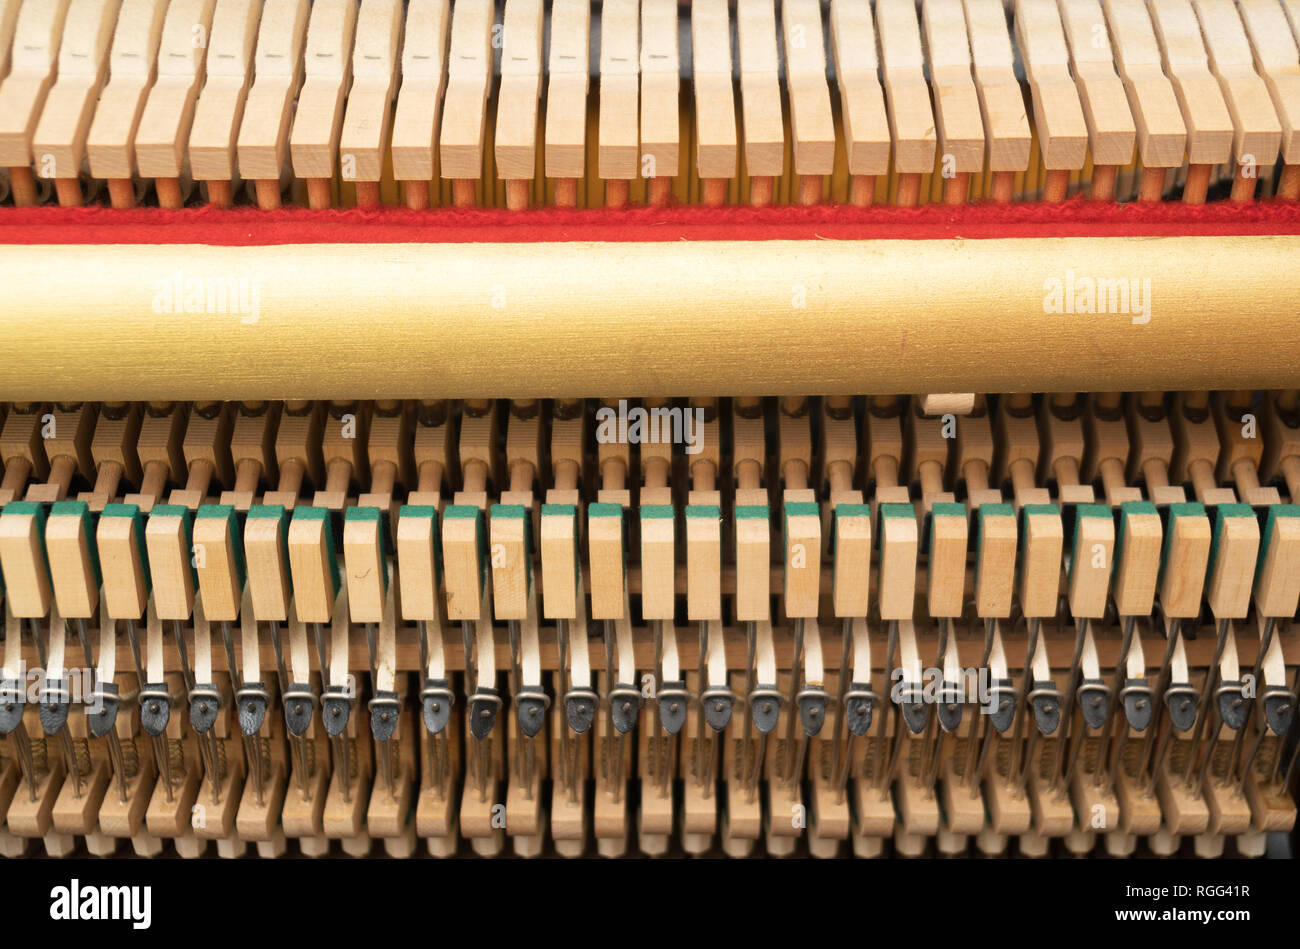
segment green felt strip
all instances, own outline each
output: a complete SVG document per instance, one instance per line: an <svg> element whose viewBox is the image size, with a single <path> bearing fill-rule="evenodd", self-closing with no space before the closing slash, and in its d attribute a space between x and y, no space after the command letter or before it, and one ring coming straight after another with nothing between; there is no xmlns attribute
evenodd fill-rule
<svg viewBox="0 0 1300 949"><path fill-rule="evenodd" d="M246 569L243 546L239 535L237 518L234 507L230 505L202 505L196 513L196 518L224 518L227 523L227 531L230 539L233 559L239 586L241 590L246 580Z"/></svg>
<svg viewBox="0 0 1300 949"><path fill-rule="evenodd" d="M47 512L46 506L37 502L17 501L12 501L4 507L0 514L0 518L11 516L15 517L30 516L34 521L38 543L47 577L50 571L45 539L45 535Z"/></svg>
<svg viewBox="0 0 1300 949"><path fill-rule="evenodd" d="M197 577L193 557L192 516L189 508L183 505L172 505L156 505L149 514L150 521L155 517L176 517L180 520L182 527L182 537L184 549L190 554L187 558L193 583L197 586Z"/></svg>
<svg viewBox="0 0 1300 949"><path fill-rule="evenodd" d="M1226 527L1227 518L1255 518L1254 509L1248 505L1243 503L1218 505L1212 537L1207 570L1207 578L1212 576L1216 565L1223 533Z"/></svg>
<svg viewBox="0 0 1300 949"><path fill-rule="evenodd" d="M139 561L141 565L146 595L151 591L151 576L144 533L144 523L142 515L138 506L133 504L107 504L101 513L100 517L101 521L106 518L127 518L133 521L133 529L137 544Z"/></svg>
<svg viewBox="0 0 1300 949"><path fill-rule="evenodd" d="M433 554L433 581L436 590L441 586L442 555L438 535L438 517L436 508L428 505L403 505L399 510L399 523L402 519L427 520L432 522Z"/></svg>
<svg viewBox="0 0 1300 949"><path fill-rule="evenodd" d="M90 513L88 503L81 501L63 501L55 503L51 508L49 516L68 516L77 517L80 521L96 585L102 584L102 578L97 547L94 536L93 519Z"/></svg>
<svg viewBox="0 0 1300 949"><path fill-rule="evenodd" d="M297 521L326 521L326 529L324 533L326 548L326 560L332 588L332 598L336 598L339 592L341 580L335 547L333 532L329 527L329 517L331 512L327 508L311 506L301 506L294 509L292 520Z"/></svg>
<svg viewBox="0 0 1300 949"><path fill-rule="evenodd" d="M488 563L486 555L486 530L481 511L477 505L450 505L445 508L443 516L444 521L452 520L471 519L475 521L476 529L476 543L480 575L480 590L485 588L487 575Z"/></svg>

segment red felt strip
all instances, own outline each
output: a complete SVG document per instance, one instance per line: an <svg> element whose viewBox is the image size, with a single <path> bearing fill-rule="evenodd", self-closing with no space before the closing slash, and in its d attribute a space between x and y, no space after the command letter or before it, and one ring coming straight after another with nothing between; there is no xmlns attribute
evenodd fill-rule
<svg viewBox="0 0 1300 949"><path fill-rule="evenodd" d="M625 242L794 240L951 239L1129 236L1223 236L1300 234L1300 204L1278 200L1238 205L1226 202L1192 206L1177 202L1116 204L1079 198L1060 204L960 205L931 204L918 207L785 206L768 208L683 206L577 210L547 208L524 211L444 208L416 211L403 208L314 210L291 206L274 211L202 207L177 210L42 207L0 209L0 244L196 244L238 246L326 243L429 243L619 241Z"/></svg>

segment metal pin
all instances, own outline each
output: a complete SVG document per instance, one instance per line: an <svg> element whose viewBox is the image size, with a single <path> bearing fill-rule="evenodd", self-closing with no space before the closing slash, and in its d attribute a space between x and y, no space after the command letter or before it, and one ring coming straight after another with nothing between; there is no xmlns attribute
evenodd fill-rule
<svg viewBox="0 0 1300 949"><path fill-rule="evenodd" d="M296 781L305 801L308 795L308 765L306 737L290 734L289 739L291 752L294 756L294 769ZM284 658L278 623L274 621L269 621L269 630L274 652L282 704L284 700L284 694L291 683Z"/></svg>
<svg viewBox="0 0 1300 949"><path fill-rule="evenodd" d="M60 749L67 763L68 773L73 783L74 797L80 799L82 787L82 774L66 721L58 729ZM48 654L40 637L39 620L32 618L29 622L31 635L36 645L42 668L48 672ZM50 628L50 637L58 635L52 622ZM66 618L62 635L66 637L68 633ZM70 700L70 693L65 690L62 694L66 700ZM51 702L52 707L58 704Z"/></svg>
<svg viewBox="0 0 1300 949"><path fill-rule="evenodd" d="M558 670L560 681L560 697L566 696L569 691L568 646L567 625L565 619L556 619L558 658ZM569 766L570 748L574 738L572 731L566 724L560 731L561 747L560 764L560 777L563 785L569 793L571 803L577 794L574 786L573 773Z"/></svg>
<svg viewBox="0 0 1300 949"><path fill-rule="evenodd" d="M843 736L849 682L850 678L849 663L851 636L851 619L845 618L842 624L842 638L836 713L832 738L831 756L837 785L840 789L840 799L842 801L844 786L839 777L842 771L845 775L843 782L847 780L847 758L842 758L846 744L851 746L851 739L846 742ZM753 716L746 716L748 723Z"/></svg>
<svg viewBox="0 0 1300 949"><path fill-rule="evenodd" d="M1205 684L1198 699L1197 708L1197 719L1183 776L1185 784L1188 788L1193 787L1196 780L1193 775L1196 760L1200 751L1201 738L1205 731L1207 706L1218 685L1220 672L1219 664L1225 648L1229 627L1228 619L1218 621L1216 646L1213 659L1207 671ZM1210 741L1212 750L1213 736Z"/></svg>
<svg viewBox="0 0 1300 949"><path fill-rule="evenodd" d="M751 764L751 749L754 727L752 710L749 706L749 697L754 687L755 677L756 645L756 623L751 621L746 624L747 643L744 694L744 728L741 752L737 757L738 777L748 785L750 769L758 763L755 759Z"/></svg>
<svg viewBox="0 0 1300 949"><path fill-rule="evenodd" d="M164 733L152 737L155 759L158 763L159 769L163 782L166 799L168 803L172 803L174 799L173 790L173 779L170 766L169 742Z"/></svg>
<svg viewBox="0 0 1300 949"><path fill-rule="evenodd" d="M371 686L373 692L377 687L377 662L376 639L376 628L374 624L368 623L364 625L367 644L369 671L371 678Z"/></svg>
<svg viewBox="0 0 1300 949"><path fill-rule="evenodd" d="M441 782L437 776L435 737L426 727L423 731L423 738L426 761L422 763L422 777L425 783L431 783L440 788ZM428 674L427 622L423 620L417 620L417 641L419 660L419 669L417 682L423 682Z"/></svg>
<svg viewBox="0 0 1300 949"><path fill-rule="evenodd" d="M1261 747L1264 739L1270 731L1262 721L1249 749L1237 770L1237 777L1244 793L1250 775L1250 771ZM1245 726L1238 730L1238 736L1245 732ZM1233 770L1230 765L1229 772L1229 778L1233 777Z"/></svg>
<svg viewBox="0 0 1300 949"><path fill-rule="evenodd" d="M388 740L378 742L381 775L390 798L395 801L397 796L393 742ZM377 631L375 624L368 622L365 626L372 698L378 690L378 666L376 641Z"/></svg>
<svg viewBox="0 0 1300 949"><path fill-rule="evenodd" d="M36 789L37 779L35 772L35 758L31 747L30 738L23 723L20 721L12 733L29 789L29 800L34 803L37 799Z"/></svg>
<svg viewBox="0 0 1300 949"><path fill-rule="evenodd" d="M122 803L127 802L127 779L124 752L115 727L108 734L108 748L111 762L118 779L119 798Z"/></svg>
<svg viewBox="0 0 1300 949"><path fill-rule="evenodd" d="M1061 785L1059 779L1067 741L1073 738L1076 742L1086 736L1086 722L1080 722L1078 729L1083 734L1075 735L1076 730L1073 713L1076 693L1081 677L1081 660L1086 634L1091 621L1086 617L1076 621L1076 639L1067 687L1062 697L1060 733L1055 742L1050 773L1052 786L1058 789Z"/></svg>
<svg viewBox="0 0 1300 949"><path fill-rule="evenodd" d="M797 698L800 688L804 634L804 619L798 618L794 622L789 694L787 710L788 714L785 741L785 783L790 784L794 783L796 771L794 758L795 754L795 733L798 714Z"/></svg>
<svg viewBox="0 0 1300 949"><path fill-rule="evenodd" d="M1167 695L1170 684L1172 658L1181 629L1181 620L1170 617L1168 638L1153 694L1158 699L1154 711L1154 719L1145 738L1139 756L1139 774L1147 774L1148 778L1144 793L1148 797L1152 794L1165 754L1171 743L1173 728L1166 709Z"/></svg>
<svg viewBox="0 0 1300 949"><path fill-rule="evenodd" d="M475 784L478 791L480 802L486 801L488 788L490 782L489 773L490 739L474 737L474 754L472 758ZM467 704L472 713L473 705L472 696L478 693L477 657L474 652L474 630L472 621L462 621L462 632L465 654L466 682L466 692L471 695L471 700Z"/></svg>
<svg viewBox="0 0 1300 949"><path fill-rule="evenodd" d="M142 663L137 633L134 620L127 619L125 623L127 635L137 676L138 684L143 685L146 680L145 670Z"/></svg>
<svg viewBox="0 0 1300 949"><path fill-rule="evenodd" d="M283 655L278 623L274 621L269 621L269 629L281 691L290 683Z"/></svg>
<svg viewBox="0 0 1300 949"><path fill-rule="evenodd" d="M604 739L604 775L606 783L617 802L617 789L613 786L615 731L612 721L613 707L613 694L616 677L614 666L614 634L613 621L606 618L603 622L603 629L605 660L605 703L607 715Z"/></svg>
<svg viewBox="0 0 1300 949"><path fill-rule="evenodd" d="M95 693L97 680L97 671L84 618L78 618L73 620L82 651L84 659L91 676L90 687L91 693ZM81 785L80 775L78 775L76 786L76 793L79 798ZM117 737L115 731L110 743Z"/></svg>
<svg viewBox="0 0 1300 949"><path fill-rule="evenodd" d="M330 737L331 753L335 762L335 771L338 776L342 798L345 803L350 803L350 789L351 769L347 745L347 739L344 733ZM326 648L324 627L322 623L313 623L313 631L321 674L322 688L322 716L324 695L329 679L329 667Z"/></svg>
<svg viewBox="0 0 1300 949"><path fill-rule="evenodd" d="M696 783L705 787L707 798L707 783L705 778L704 769L705 716L704 701L704 693L707 687L707 666L706 659L707 637L707 623L701 620L699 627L698 675L697 688L697 724L694 750Z"/></svg>
<svg viewBox="0 0 1300 949"><path fill-rule="evenodd" d="M32 636L41 666L44 669L48 668L47 652L45 644L40 635L39 620L31 617L28 621L30 635Z"/></svg>
<svg viewBox="0 0 1300 949"><path fill-rule="evenodd" d="M1276 618L1267 617L1252 675L1252 681L1255 687L1253 696L1247 697L1246 723L1250 721L1253 711L1259 705L1257 698L1261 687L1262 669L1264 659L1275 632ZM1259 749L1266 728L1261 730L1245 760L1238 759L1246 730L1244 726L1236 730L1229 755L1228 777L1239 776L1244 786L1248 769Z"/></svg>
<svg viewBox="0 0 1300 949"><path fill-rule="evenodd" d="M1039 643L1041 628L1041 618L1033 617L1027 620L1028 636L1020 690L1015 711L1016 718L1012 747L1012 757L1009 763L1008 776L1019 787L1023 787L1028 774L1037 728L1033 728L1026 739L1024 734L1026 722L1033 716L1028 701L1033 679L1032 665Z"/></svg>
<svg viewBox="0 0 1300 949"><path fill-rule="evenodd" d="M876 744L872 775L873 782L878 788L881 800L887 799L891 782L885 772L885 751L888 717L882 709ZM898 621L890 620L888 628L885 670L887 687L890 683L898 646ZM893 708L896 735L902 724L901 708ZM891 750L890 772L892 770L893 748ZM895 703L885 703L886 708Z"/></svg>
<svg viewBox="0 0 1300 949"><path fill-rule="evenodd" d="M661 798L666 796L667 779L666 746L666 733L659 710L658 693L664 683L663 666L663 620L652 621L655 687L655 699L652 710L654 725L651 738L648 743L652 765L651 774L652 780L659 789Z"/></svg>
<svg viewBox="0 0 1300 949"><path fill-rule="evenodd" d="M1115 667L1113 685L1106 695L1107 705L1104 724L1098 739L1096 764L1094 771L1094 783L1099 786L1106 771L1105 764L1109 758L1110 744L1114 730L1113 719L1118 710L1118 698L1127 678L1126 665L1136 626L1136 617L1130 616L1123 619L1123 629L1120 650ZM1129 729L1126 717L1120 738L1121 745L1126 742ZM1071 757L1077 757L1077 750ZM1072 760L1071 770L1075 767ZM1069 778L1065 780L1068 787Z"/></svg>
<svg viewBox="0 0 1300 949"><path fill-rule="evenodd" d="M1281 773L1281 767L1286 735L1279 736L1279 742L1271 773L1270 782L1276 782ZM1295 685L1291 693L1291 702L1293 710L1300 708L1300 669L1298 669L1295 678ZM1295 728L1295 723L1300 717L1293 713L1291 727ZM1294 766L1295 760L1294 753L1287 771L1289 779L1289 768ZM1300 752L1300 740L1296 744L1296 749ZM1286 787L1288 782L1283 782L1282 787Z"/></svg>
<svg viewBox="0 0 1300 949"><path fill-rule="evenodd" d="M984 758L984 745L991 730L987 726L987 715L978 715L972 722L972 727L967 741L964 774L972 786L972 797L978 796L979 783L975 776L981 772ZM983 670L988 667L992 650L996 619L992 618L985 618L985 640L978 669ZM975 771L978 751L979 771Z"/></svg>

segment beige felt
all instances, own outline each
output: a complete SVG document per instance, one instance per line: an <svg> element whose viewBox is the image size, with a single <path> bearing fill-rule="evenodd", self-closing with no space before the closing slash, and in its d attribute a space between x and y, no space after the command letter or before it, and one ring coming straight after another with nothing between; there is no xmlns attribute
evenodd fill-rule
<svg viewBox="0 0 1300 949"><path fill-rule="evenodd" d="M678 6L675 0L641 0L641 42L640 57L641 79L640 140L642 162L649 156L653 161L653 174L658 177L673 177L679 173L681 136L680 125L680 59L678 45Z"/></svg>
<svg viewBox="0 0 1300 949"><path fill-rule="evenodd" d="M1187 130L1173 85L1163 71L1161 55L1145 0L1103 0L1102 6L1114 46L1115 62L1124 84L1136 129L1138 152L1144 167L1176 167L1182 162L1186 148Z"/></svg>
<svg viewBox="0 0 1300 949"><path fill-rule="evenodd" d="M157 61L157 79L149 92L136 134L135 145L138 172L145 177L179 177L184 167L185 150L192 124L197 97L205 77L205 63L216 0L171 0L163 26ZM195 42L199 35L206 39L201 46Z"/></svg>
<svg viewBox="0 0 1300 949"><path fill-rule="evenodd" d="M349 180L376 182L382 177L392 115L392 104L397 90L400 46L404 8L401 0L363 0L358 16L352 58L352 81L339 140L339 152L343 177Z"/></svg>
<svg viewBox="0 0 1300 949"><path fill-rule="evenodd" d="M309 21L304 54L304 81L299 91L296 111L289 139L289 150L294 173L299 178L333 178L346 96L351 79L351 61L358 11L356 0L315 0Z"/></svg>
<svg viewBox="0 0 1300 949"><path fill-rule="evenodd" d="M202 517L194 520L192 541L194 546L197 578L206 617L210 620L232 622L238 618L243 591L236 568L236 552L231 539L228 521L223 517Z"/></svg>
<svg viewBox="0 0 1300 949"><path fill-rule="evenodd" d="M303 78L303 56L311 7L308 0L264 0L254 57L254 78L249 91L237 140L237 158L241 176L251 180L269 180L278 178L287 153L293 103Z"/></svg>
<svg viewBox="0 0 1300 949"><path fill-rule="evenodd" d="M639 0L606 0L602 5L599 64L600 82L597 144L598 174L601 179L632 179L639 175Z"/></svg>
<svg viewBox="0 0 1300 949"><path fill-rule="evenodd" d="M838 516L835 521L835 544L832 574L832 598L835 615L841 617L866 617L869 600L872 533L869 515Z"/></svg>
<svg viewBox="0 0 1300 949"><path fill-rule="evenodd" d="M489 0L461 0L453 7L446 93L444 98L439 148L440 173L443 178L476 179L482 176L487 99L491 81L493 6Z"/></svg>
<svg viewBox="0 0 1300 949"><path fill-rule="evenodd" d="M1021 541L1023 549L1020 579L1020 599L1023 615L1029 618L1053 617L1057 611L1063 543L1063 529L1060 514L1032 513L1025 518L1025 531Z"/></svg>
<svg viewBox="0 0 1300 949"><path fill-rule="evenodd" d="M7 76L11 62L12 42L22 0L0 0L0 80Z"/></svg>
<svg viewBox="0 0 1300 949"><path fill-rule="evenodd" d="M587 98L589 83L590 31L590 4L585 0L553 0L551 7L551 37L547 73L548 79L544 142L546 176L554 178L580 178L584 175L587 120Z"/></svg>
<svg viewBox="0 0 1300 949"><path fill-rule="evenodd" d="M182 517L177 515L154 515L149 516L145 529L145 541L153 592L153 602L160 620L188 620L193 610L195 595L194 577L191 568L192 551L186 547Z"/></svg>
<svg viewBox="0 0 1300 949"><path fill-rule="evenodd" d="M818 611L821 570L821 520L819 515L787 515L785 516L784 585L785 614L792 618L816 618ZM791 492L787 490L786 503L790 503Z"/></svg>
<svg viewBox="0 0 1300 949"><path fill-rule="evenodd" d="M544 10L541 0L507 0L504 13L501 64L501 78L498 95L494 142L497 173L500 178L530 180L535 176L539 101L542 88L542 45Z"/></svg>
<svg viewBox="0 0 1300 949"><path fill-rule="evenodd" d="M693 55L693 80L695 96L695 129L697 174L702 179L735 178L739 157L732 70L729 13L726 0L700 0L691 6L691 28Z"/></svg>
<svg viewBox="0 0 1300 949"><path fill-rule="evenodd" d="M900 173L925 174L934 170L936 148L935 120L930 101L930 92L924 76L924 60L916 9L912 0L878 0L876 7L876 25L879 37L881 63L890 129L894 147L894 170Z"/></svg>
<svg viewBox="0 0 1300 949"><path fill-rule="evenodd" d="M987 142L988 167L989 171L1024 171L1028 165L1032 139L1020 84L1014 73L1014 54L1001 0L963 0L963 4L976 84Z"/></svg>
<svg viewBox="0 0 1300 949"><path fill-rule="evenodd" d="M351 618L354 623L379 623L383 620L386 592L386 566L383 550L382 526L378 520L345 520L343 534L343 563Z"/></svg>
<svg viewBox="0 0 1300 949"><path fill-rule="evenodd" d="M1268 549L1265 553L1254 591L1257 609L1263 617L1290 617L1294 615L1300 598L1300 517L1280 517L1275 519L1274 526Z"/></svg>
<svg viewBox="0 0 1300 949"><path fill-rule="evenodd" d="M1267 87L1254 67L1254 56L1233 0L1192 0L1201 27L1211 71L1217 78L1234 125L1233 151L1239 161L1245 156L1252 156L1257 167L1266 168L1276 161L1280 149L1282 130Z"/></svg>
<svg viewBox="0 0 1300 949"><path fill-rule="evenodd" d="M961 0L925 0L921 8L922 23L928 54L940 153L944 156L952 155L952 169L959 174L982 171L985 149L984 127L973 77L970 48Z"/></svg>
<svg viewBox="0 0 1300 949"><path fill-rule="evenodd" d="M194 119L188 143L191 172L196 180L229 180L235 177L237 141L252 75L254 52L263 6L260 0L218 0L212 23L206 70L207 77L196 105Z"/></svg>
<svg viewBox="0 0 1300 949"><path fill-rule="evenodd" d="M736 11L744 149L746 168L752 176L780 176L784 170L785 132L781 94L774 0L738 0Z"/></svg>
<svg viewBox="0 0 1300 949"><path fill-rule="evenodd" d="M963 607L966 559L968 540L968 523L965 516L932 516L932 532L927 571L927 596L929 612L932 617L960 617Z"/></svg>
<svg viewBox="0 0 1300 949"><path fill-rule="evenodd" d="M10 56L10 73L0 85L0 167L26 166L32 162L31 143L44 102L56 75L59 49L70 0L45 0L45 2L26 2L18 13L14 28Z"/></svg>
<svg viewBox="0 0 1300 949"><path fill-rule="evenodd" d="M1102 9L1098 0L1058 0L1058 7L1070 53L1070 59L1086 123L1094 163L1104 165L1125 165L1133 160L1136 129L1123 84L1116 72L1113 54Z"/></svg>
<svg viewBox="0 0 1300 949"><path fill-rule="evenodd" d="M1070 572L1068 594L1071 612L1077 618L1100 618L1104 614L1114 558L1115 528L1111 518L1084 517L1079 519L1076 531L1074 561Z"/></svg>
<svg viewBox="0 0 1300 949"><path fill-rule="evenodd" d="M911 620L914 608L918 543L918 527L916 519L911 517L879 517L880 547L878 592L881 620Z"/></svg>
<svg viewBox="0 0 1300 949"><path fill-rule="evenodd" d="M1125 523L1122 549L1118 553L1118 561L1115 566L1114 595L1117 612L1122 616L1148 616L1152 613L1160 562L1163 531L1159 515L1155 513L1128 514Z"/></svg>
<svg viewBox="0 0 1300 949"><path fill-rule="evenodd" d="M1061 22L1054 0L1018 0L1015 4L1015 28L1018 45L1029 81L1037 135L1045 169L1050 170L1074 170L1083 167L1088 141L1087 128L1075 83L1070 73L1068 52Z"/></svg>
<svg viewBox="0 0 1300 949"><path fill-rule="evenodd" d="M89 619L94 617L99 602L99 588L91 558L91 553L81 517L51 514L46 522L45 541L54 596L60 613L63 617Z"/></svg>
<svg viewBox="0 0 1300 949"><path fill-rule="evenodd" d="M855 175L879 175L888 173L892 137L878 70L877 44L871 8L867 0L832 0L829 19L832 48L841 100L841 117L849 173Z"/></svg>
<svg viewBox="0 0 1300 949"><path fill-rule="evenodd" d="M489 540L494 614L497 620L522 621L528 617L530 583L526 527L527 519L492 517L489 527Z"/></svg>
<svg viewBox="0 0 1300 949"><path fill-rule="evenodd" d="M333 615L335 600L329 564L326 531L331 529L327 519L306 520L296 519L290 522L288 534L288 553L297 619L304 623L328 623Z"/></svg>
<svg viewBox="0 0 1300 949"><path fill-rule="evenodd" d="M31 514L10 512L0 515L0 570L5 578L8 607L20 618L41 618L48 613L52 600L51 584L36 520Z"/></svg>
<svg viewBox="0 0 1300 949"><path fill-rule="evenodd" d="M675 614L675 518L648 518L640 521L641 547L640 563L642 576L642 616L647 620L672 620ZM737 599L737 618L748 619L753 617L740 615L741 596L738 586ZM740 583L739 525L738 528L738 567L737 582ZM765 562L763 580L768 580Z"/></svg>
<svg viewBox="0 0 1300 949"><path fill-rule="evenodd" d="M1166 615L1175 618L1188 618L1196 616L1200 610L1213 531L1207 516L1180 517L1172 521L1173 526L1166 541L1168 550L1164 557L1165 564L1159 590L1162 608Z"/></svg>
<svg viewBox="0 0 1300 949"><path fill-rule="evenodd" d="M440 116L447 79L449 34L451 11L449 0L412 0L407 7L401 59L401 80L393 122L391 151L394 177L398 180L432 180L435 170Z"/></svg>
<svg viewBox="0 0 1300 949"><path fill-rule="evenodd" d="M975 594L977 615L983 618L1009 618L1015 581L1018 529L1014 514L984 515L982 540L979 549L979 561L976 576Z"/></svg>
<svg viewBox="0 0 1300 949"><path fill-rule="evenodd" d="M278 518L248 518L244 528L244 552L252 610L258 622L285 622L289 618L290 582L289 563L285 552L286 532Z"/></svg>
<svg viewBox="0 0 1300 949"><path fill-rule="evenodd" d="M1252 47L1257 70L1263 76L1282 128L1282 154L1287 164L1300 164L1300 56L1283 7L1275 0L1239 0L1238 9Z"/></svg>
<svg viewBox="0 0 1300 949"><path fill-rule="evenodd" d="M685 517L685 530L687 577L687 614L690 621L721 620L721 521L703 517Z"/></svg>
<svg viewBox="0 0 1300 949"><path fill-rule="evenodd" d="M144 577L144 565L141 560L138 534L133 519L122 517L100 518L95 534L103 583L104 604L108 615L114 619L138 619L144 614L147 599Z"/></svg>
<svg viewBox="0 0 1300 949"><path fill-rule="evenodd" d="M86 139L101 89L107 78L108 54L121 0L72 0L59 51L56 80L49 92L32 140L32 150L38 176L49 178L75 178L81 170Z"/></svg>
<svg viewBox="0 0 1300 949"><path fill-rule="evenodd" d="M1217 620L1245 618L1249 606L1260 541L1259 523L1253 516L1224 518L1224 527L1219 536L1216 556L1206 583L1205 599Z"/></svg>
<svg viewBox="0 0 1300 949"><path fill-rule="evenodd" d="M1148 9L1162 54L1162 63L1175 89L1187 131L1187 158L1191 164L1219 164L1230 160L1232 147L1233 123L1217 80L1211 73L1197 18L1189 0L1149 0Z"/></svg>
<svg viewBox="0 0 1300 949"><path fill-rule="evenodd" d="M785 53L786 79L793 144L793 171L799 175L828 175L833 170L836 140L836 134L826 76L826 63L820 6L817 0L782 0L782 34Z"/></svg>

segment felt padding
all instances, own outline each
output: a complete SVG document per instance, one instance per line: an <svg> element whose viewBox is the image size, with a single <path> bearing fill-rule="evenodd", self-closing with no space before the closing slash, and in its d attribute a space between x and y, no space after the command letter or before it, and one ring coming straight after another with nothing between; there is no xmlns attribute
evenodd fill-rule
<svg viewBox="0 0 1300 949"><path fill-rule="evenodd" d="M1300 204L1276 200L1237 204L1222 201L1193 207L1179 201L1115 203L1076 198L1059 204L1033 203L855 207L838 205L715 208L697 205L584 210L543 208L521 211L475 208L408 209L399 207L314 210L292 206L269 212L249 207L224 210L206 206L173 210L146 208L116 210L102 206L72 207L0 208L0 244L200 244L226 246L332 243L612 242L914 239L919 240L1057 237L1300 235Z"/></svg>

